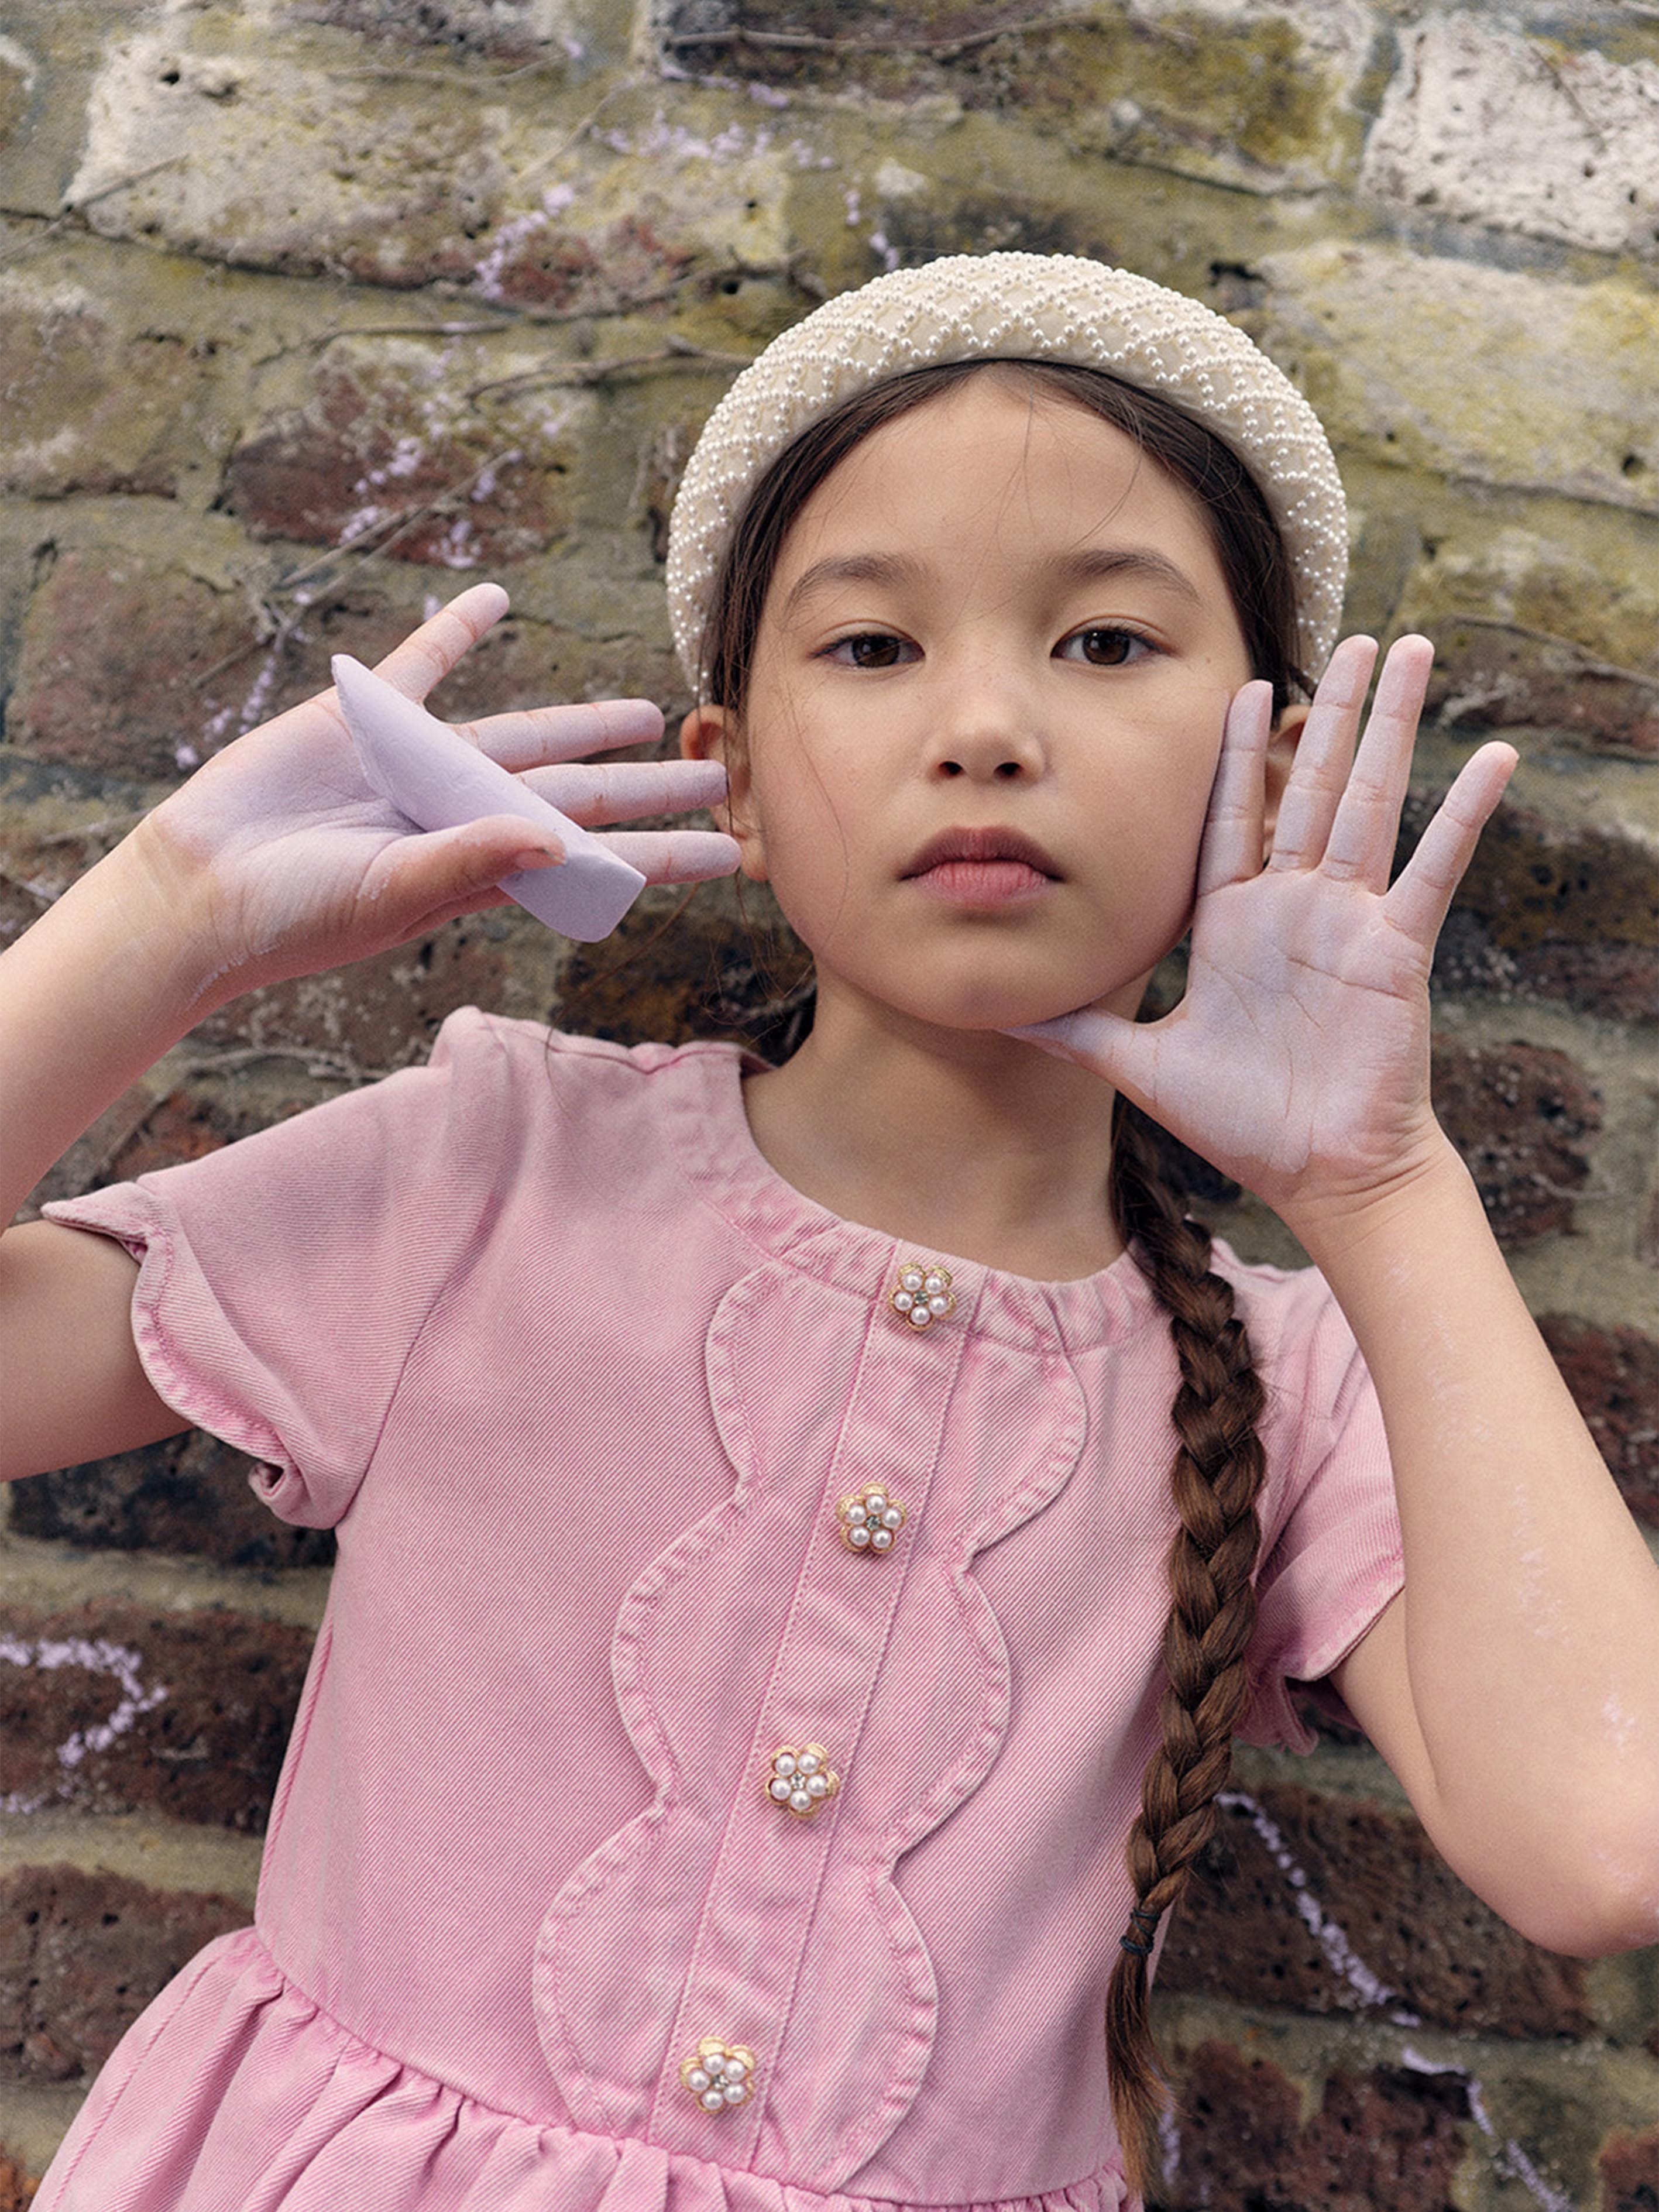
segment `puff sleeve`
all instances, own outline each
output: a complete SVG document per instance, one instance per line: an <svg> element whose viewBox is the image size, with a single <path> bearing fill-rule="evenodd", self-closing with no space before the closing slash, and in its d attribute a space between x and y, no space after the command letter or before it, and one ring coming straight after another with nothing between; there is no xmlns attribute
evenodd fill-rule
<svg viewBox="0 0 1659 2212"><path fill-rule="evenodd" d="M1264 1503L1261 1563L1257 1577L1258 1615L1250 1655L1256 1693L1238 1733L1249 1742L1309 1751L1317 1741L1292 1702L1291 1685L1319 1685L1316 1699L1340 1717L1346 1712L1324 1679L1364 1634L1404 1583L1403 1552L1390 1460L1376 1389L1351 1331L1322 1279L1310 1269L1295 1279L1283 1334L1263 1368L1294 1440L1281 1478L1272 1477Z"/></svg>
<svg viewBox="0 0 1659 2212"><path fill-rule="evenodd" d="M404 1365L438 1296L489 1218L508 1104L508 1062L489 1018L469 1008L447 1021L426 1066L399 1073L198 1159L46 1207L52 1220L116 1237L141 1263L131 1309L135 1341L152 1386L179 1414L264 1463L253 1486L281 1518L307 1527L332 1527L347 1510L370 1460Z"/></svg>

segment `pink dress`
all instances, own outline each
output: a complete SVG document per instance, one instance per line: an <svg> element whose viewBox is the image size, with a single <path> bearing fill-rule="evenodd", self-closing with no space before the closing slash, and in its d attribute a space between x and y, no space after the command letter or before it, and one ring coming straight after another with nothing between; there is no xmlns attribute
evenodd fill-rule
<svg viewBox="0 0 1659 2212"><path fill-rule="evenodd" d="M906 1250L807 1201L774 1175L749 1138L733 1048L611 1048L468 1012L447 1023L432 1061L196 1163L52 1209L143 1252L133 1326L155 1387L183 1413L270 1464L264 1494L286 1519L338 1528L339 1562L273 1813L255 1927L215 1942L149 2007L109 2062L52 2169L35 2212L810 2212L996 2204L1036 2212L1116 2212L1129 2203L1108 2113L1102 1996L1130 1900L1121 1846L1156 1729L1176 1371L1165 1322L1133 1264L1046 1285L943 1256L956 1310L920 1329L889 1304ZM1269 1387L1254 1740L1307 1746L1285 1683L1325 1675L1400 1586L1399 1536L1377 1406L1351 1338L1323 1285L1227 1258ZM840 1785L806 1815L770 1793L775 1757L815 1743ZM844 1542L842 1503L873 1489L902 1503L904 1522L885 1551Z"/></svg>

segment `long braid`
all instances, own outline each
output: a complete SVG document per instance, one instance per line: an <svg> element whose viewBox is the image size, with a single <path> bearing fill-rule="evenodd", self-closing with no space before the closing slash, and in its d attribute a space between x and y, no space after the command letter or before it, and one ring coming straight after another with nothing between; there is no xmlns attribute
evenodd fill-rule
<svg viewBox="0 0 1659 2212"><path fill-rule="evenodd" d="M1246 1656L1257 1613L1253 1578L1261 1538L1255 1505L1266 1469L1256 1425L1266 1398L1228 1283L1212 1271L1210 1231L1188 1218L1158 1168L1148 1122L1121 1101L1113 1166L1113 1195L1121 1229L1168 1314L1182 1379L1171 1413L1179 1443L1170 1479L1181 1522L1167 1561L1172 1601L1162 1650L1168 1681L1159 1706L1163 1740L1143 1776L1142 1806L1126 1847L1137 1903L1108 1988L1106 2031L1112 2107L1132 2185L1145 2195L1150 2175L1152 2130L1166 2103L1165 2085L1148 2017L1147 1959L1156 1923L1183 1891L1191 1866L1214 1829L1214 1801L1231 1773L1232 1735L1251 1695Z"/></svg>

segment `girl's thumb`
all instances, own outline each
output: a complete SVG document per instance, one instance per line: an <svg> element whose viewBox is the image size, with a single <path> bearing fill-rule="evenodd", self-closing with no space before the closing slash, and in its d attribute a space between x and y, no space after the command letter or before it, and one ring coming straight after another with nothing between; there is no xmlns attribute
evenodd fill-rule
<svg viewBox="0 0 1659 2212"><path fill-rule="evenodd" d="M512 874L545 868L562 861L566 855L559 839L550 832L539 842L522 819L505 816L483 818L447 830L411 835L399 841L386 857L399 899L426 910L477 897Z"/></svg>
<svg viewBox="0 0 1659 2212"><path fill-rule="evenodd" d="M1001 1032L1030 1042L1059 1058L1103 1073L1114 1058L1114 1048L1122 1031L1134 1027L1121 1017L1107 1012L1086 1008L1036 1024L1012 1027Z"/></svg>

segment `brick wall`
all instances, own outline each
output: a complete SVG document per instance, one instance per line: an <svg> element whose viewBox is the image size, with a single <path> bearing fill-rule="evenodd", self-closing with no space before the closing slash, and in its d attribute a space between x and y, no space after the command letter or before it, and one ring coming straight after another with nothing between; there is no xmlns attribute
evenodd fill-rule
<svg viewBox="0 0 1659 2212"><path fill-rule="evenodd" d="M1358 514L1353 626L1429 629L1442 653L1413 821L1480 737L1502 729L1523 765L1449 925L1438 974L1440 1097L1527 1291L1637 1515L1659 1530L1659 10L1626 0L1425 9L1409 0L10 0L0 17L0 931L17 931L186 768L323 678L331 650L373 658L436 595L484 573L509 584L516 612L438 701L452 714L534 698L639 691L681 708L659 586L663 513L690 437L738 363L826 293L942 251L1012 245L1121 258L1235 315L1301 382L1330 424ZM1480 1907L1437 1861L1372 1754L1330 1734L1308 1762L1247 1755L1164 1972L1159 2011L1187 2097L1164 2191L1170 2208L1557 2208L1649 2212L1659 2203L1659 1954L1585 1966L1537 1953ZM22 2203L102 2054L151 1991L207 1936L246 1917L281 1745L326 1585L326 1541L270 1522L224 1447L196 1436L15 1486L0 1566L0 2209ZM343 975L268 989L209 1023L108 1113L51 1178L61 1192L202 1152L422 1054L441 1017L470 999L629 1038L714 1028L764 991L726 893L708 892L657 942L671 900L631 920L628 975L508 915L478 916ZM1284 1232L1249 1203L1221 1206L1218 1224L1254 1255L1285 1256Z"/></svg>

